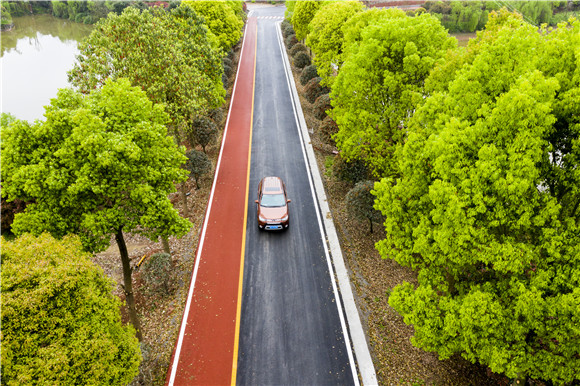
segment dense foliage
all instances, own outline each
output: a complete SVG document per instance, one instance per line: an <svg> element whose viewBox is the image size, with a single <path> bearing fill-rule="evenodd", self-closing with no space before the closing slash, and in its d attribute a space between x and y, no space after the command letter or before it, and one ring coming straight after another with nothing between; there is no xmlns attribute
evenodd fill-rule
<svg viewBox="0 0 580 386"><path fill-rule="evenodd" d="M304 86L305 85L312 79L318 77L318 73L317 70L316 65L311 65L304 67L301 72L300 79L300 84Z"/></svg>
<svg viewBox="0 0 580 386"><path fill-rule="evenodd" d="M360 221L368 221L370 233L373 233L373 222L381 223L384 219L380 211L376 210L374 207L375 196L371 193L374 187L374 181L366 180L357 183L346 195L345 199L349 213L356 219Z"/></svg>
<svg viewBox="0 0 580 386"><path fill-rule="evenodd" d="M312 50L314 54L314 62L317 66L319 75L323 78L323 83L331 86L334 75L334 72L342 65L343 59L342 57L344 40L342 28L345 22L355 14L362 11L364 6L360 1L341 1L339 2L332 2L322 7L315 15L309 25L311 32L307 35L306 43Z"/></svg>
<svg viewBox="0 0 580 386"><path fill-rule="evenodd" d="M528 377L562 383L577 380L580 373L580 234L580 23L576 20L550 31L541 30L506 12L491 15L486 30L469 44L468 50L447 57L448 62L427 82L432 92L414 114L408 127L408 140L397 152L399 178L385 178L376 186L378 207L385 215L386 239L376 245L382 255L418 270L418 285L405 284L394 289L389 302L415 329L414 344L446 358L458 353L472 362L477 361L512 378Z"/></svg>
<svg viewBox="0 0 580 386"><path fill-rule="evenodd" d="M407 122L416 107L423 100L425 79L438 60L442 58L448 48L453 48L457 40L449 37L436 18L428 14L422 14L416 17L407 17L402 10L389 9L381 12L368 13L368 18L364 19L353 17L359 22L349 27L348 42L355 42L347 48L348 54L333 84L331 94L333 109L331 115L338 124L340 129L334 139L346 160L358 159L368 164L376 176L390 175L395 172L395 164L393 154L397 144L403 141L406 130Z"/></svg>
<svg viewBox="0 0 580 386"><path fill-rule="evenodd" d="M212 143L217 139L218 133L218 127L216 123L211 119L205 116L201 116L194 119L189 132L190 142L192 146L198 145L198 144L202 146L204 153L206 152L206 147Z"/></svg>
<svg viewBox="0 0 580 386"><path fill-rule="evenodd" d="M127 79L107 80L104 86L86 96L68 89L62 89L46 108L46 121L37 121L33 124L18 120L2 130L1 155L1 171L2 195L10 201L18 199L28 202L25 212L16 214L12 228L15 234L31 233L36 234L48 231L58 238L71 233L80 235L84 248L91 251L100 251L108 247L111 237L116 236L124 266L125 290L132 320L139 334L139 328L132 296L131 272L122 232L141 233L153 240L171 235L181 236L189 230L190 223L179 216L166 195L175 190L175 183L186 179L188 173L180 167L187 159L167 133L166 124L168 117L162 106L153 104L141 89L131 86Z"/></svg>
<svg viewBox="0 0 580 386"><path fill-rule="evenodd" d="M296 67L301 69L311 64L311 60L309 55L306 52L302 51L298 51L293 57L293 65Z"/></svg>
<svg viewBox="0 0 580 386"><path fill-rule="evenodd" d="M322 77L316 77L309 80L304 87L304 95L308 102L314 103L319 96L330 93L330 88L321 85Z"/></svg>
<svg viewBox="0 0 580 386"><path fill-rule="evenodd" d="M539 26L544 23L555 26L559 22L568 20L571 16L580 16L580 4L576 1L567 1L562 1L450 1L428 1L423 5L427 11L441 20L442 25L451 32L471 32L483 29L487 22L489 13L493 11L497 11L502 7L506 7L511 11L515 11L523 15L524 20L534 25Z"/></svg>
<svg viewBox="0 0 580 386"><path fill-rule="evenodd" d="M315 15L316 13L325 2L323 1L307 0L302 1L298 1L293 5L293 9L291 19L292 24L298 40L302 40L306 38L310 31L310 23Z"/></svg>
<svg viewBox="0 0 580 386"><path fill-rule="evenodd" d="M242 4L240 1L195 1L187 0L182 2L182 6L188 6L193 8L197 14L203 16L206 25L207 25L212 40L215 39L218 48L224 54L239 41L242 35L242 30L245 15L241 8Z"/></svg>
<svg viewBox="0 0 580 386"><path fill-rule="evenodd" d="M193 149L186 153L187 159L185 167L188 172L194 177L196 184L196 188L199 189L199 179L204 175L210 171L212 166L211 162L205 152L201 152Z"/></svg>
<svg viewBox="0 0 580 386"><path fill-rule="evenodd" d="M170 294L174 291L173 271L174 267L171 255L167 253L156 253L147 258L147 259L141 268L141 276L145 284L146 290L150 294L155 295L166 296Z"/></svg>
<svg viewBox="0 0 580 386"><path fill-rule="evenodd" d="M331 108L331 100L329 94L323 94L316 99L313 106L313 110L315 118L319 120L323 120L327 117L327 113Z"/></svg>
<svg viewBox="0 0 580 386"><path fill-rule="evenodd" d="M182 5L169 13L161 9L141 11L134 8L128 8L120 15L111 14L97 24L90 36L79 45L80 54L74 67L69 73L69 81L85 93L102 86L107 79L128 78L134 86L140 86L154 103L164 103L171 120L172 133L179 138L179 128L187 125L192 116L201 115L222 104L225 93L221 80L222 68L219 57L211 46L206 34L207 30L202 19L189 7Z"/></svg>
<svg viewBox="0 0 580 386"><path fill-rule="evenodd" d="M44 384L81 385L94 384L127 385L137 374L141 356L134 329L130 325L122 326L119 299L112 294L113 284L98 267L92 263L88 254L84 253L77 237L66 237L59 242L47 234L37 237L27 234L13 241L2 240L2 268L1 272L2 302L2 371L1 380L3 385Z"/></svg>

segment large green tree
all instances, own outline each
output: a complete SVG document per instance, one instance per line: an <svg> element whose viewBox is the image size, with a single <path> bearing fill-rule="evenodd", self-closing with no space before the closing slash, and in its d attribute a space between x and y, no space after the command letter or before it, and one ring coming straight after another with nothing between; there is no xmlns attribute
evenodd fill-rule
<svg viewBox="0 0 580 386"><path fill-rule="evenodd" d="M107 18L99 21L90 36L79 45L80 52L74 67L69 73L69 81L85 93L102 86L107 79L128 78L133 85L141 87L153 102L165 104L173 135L179 135L179 129L187 125L192 117L204 114L223 103L224 90L221 79L223 70L218 56L208 40L207 31L202 19L188 6L180 6L168 12L158 8L142 11L132 7L126 8L121 15L110 14Z"/></svg>
<svg viewBox="0 0 580 386"><path fill-rule="evenodd" d="M126 385L137 375L141 354L134 330L130 325L122 326L119 300L112 292L114 283L104 275L103 271L91 262L90 256L83 251L78 237L67 236L59 242L46 233L38 237L26 234L13 241L2 240L2 268L1 272L2 308L2 366L1 381L3 385L37 384L42 385L87 385L91 384Z"/></svg>
<svg viewBox="0 0 580 386"><path fill-rule="evenodd" d="M327 2L323 1L307 0L302 1L297 1L294 7L291 20L297 39L301 40L305 39L311 30L309 25L318 10Z"/></svg>
<svg viewBox="0 0 580 386"><path fill-rule="evenodd" d="M450 57L456 64L446 66L433 82L433 91L411 120L407 142L397 153L400 178L386 178L376 185L377 207L385 214L386 239L376 244L380 254L418 271L418 285L404 284L394 290L388 302L415 328L414 344L445 358L458 354L473 362L479 362L512 378L530 377L564 383L577 379L580 370L580 143L580 22L574 21L551 31L541 31L509 13L490 14L489 30L480 34L465 53ZM438 81L450 81L447 86L435 85Z"/></svg>
<svg viewBox="0 0 580 386"><path fill-rule="evenodd" d="M236 2L230 1L195 1L187 0L182 2L182 6L188 6L193 8L197 14L203 16L206 24L210 32L216 40L216 42L222 54L226 54L240 39L242 35L242 29L244 25L243 14L239 12Z"/></svg>
<svg viewBox="0 0 580 386"><path fill-rule="evenodd" d="M343 157L348 160L357 159L364 161L371 169L376 176L392 175L395 170L393 154L397 144L401 143L404 138L408 121L415 109L424 98L424 80L438 60L443 57L447 49L455 46L456 40L448 36L447 32L433 16L425 14L415 17L407 17L402 10L389 9L360 31L360 41L353 43L357 40L349 36L354 45L344 48L349 52L333 84L331 96L333 109L330 116L339 124L339 131L334 137Z"/></svg>
<svg viewBox="0 0 580 386"><path fill-rule="evenodd" d="M141 333L134 302L131 277L132 270L124 239L124 232L140 233L153 240L171 235L181 236L189 230L191 223L179 216L166 195L175 190L175 183L184 181L188 174L181 166L186 160L183 149L178 148L167 134L166 124L169 118L161 105L153 104L141 89L131 86L127 79L107 80L103 87L86 96L68 89L59 90L58 95L45 110L46 121L37 121L31 125L24 121L18 121L2 129L1 158L2 195L10 200L19 199L29 203L24 213L16 214L12 228L15 234L31 233L36 234L48 231L58 238L70 233L79 234L84 246L89 251L104 251L113 235L119 247L124 272L124 289L132 322L140 339Z"/></svg>
<svg viewBox="0 0 580 386"><path fill-rule="evenodd" d="M312 50L314 54L314 63L316 64L319 76L323 78L324 83L330 86L332 83L334 73L341 65L343 61L342 55L344 39L342 27L347 20L357 13L363 11L364 5L358 1L342 1L340 2L332 2L322 7L315 15L310 24L311 32L307 35L306 43Z"/></svg>

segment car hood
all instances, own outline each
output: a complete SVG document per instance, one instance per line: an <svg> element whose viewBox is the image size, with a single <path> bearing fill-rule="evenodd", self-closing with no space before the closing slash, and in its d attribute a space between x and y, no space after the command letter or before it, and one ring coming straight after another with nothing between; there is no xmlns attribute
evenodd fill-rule
<svg viewBox="0 0 580 386"><path fill-rule="evenodd" d="M287 214L287 207L265 207L261 206L260 209L261 216L270 219L279 219L283 217Z"/></svg>

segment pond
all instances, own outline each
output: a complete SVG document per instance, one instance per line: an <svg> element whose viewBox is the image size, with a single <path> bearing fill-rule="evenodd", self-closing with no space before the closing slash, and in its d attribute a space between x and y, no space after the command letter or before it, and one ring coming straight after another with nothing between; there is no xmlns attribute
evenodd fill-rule
<svg viewBox="0 0 580 386"><path fill-rule="evenodd" d="M10 31L1 31L2 89L2 102L1 111L31 122L37 119L44 119L44 106L49 104L51 99L55 97L58 89L68 87L67 73L73 66L78 50L77 43L90 34L93 26L76 23L48 15L32 15L13 18L14 28Z"/></svg>

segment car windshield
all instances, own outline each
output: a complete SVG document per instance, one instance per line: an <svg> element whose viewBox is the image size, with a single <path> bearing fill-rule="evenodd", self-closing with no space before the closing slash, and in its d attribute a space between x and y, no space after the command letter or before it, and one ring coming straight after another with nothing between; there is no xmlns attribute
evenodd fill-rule
<svg viewBox="0 0 580 386"><path fill-rule="evenodd" d="M285 194L263 194L262 197L260 205L264 207L281 207L286 205L286 201L284 195Z"/></svg>

